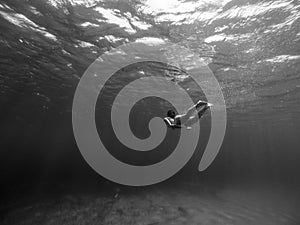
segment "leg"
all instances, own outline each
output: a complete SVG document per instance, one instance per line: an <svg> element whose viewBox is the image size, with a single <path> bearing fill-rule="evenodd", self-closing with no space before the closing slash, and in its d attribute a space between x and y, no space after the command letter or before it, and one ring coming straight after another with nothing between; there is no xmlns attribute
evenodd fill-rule
<svg viewBox="0 0 300 225"><path fill-rule="evenodd" d="M204 114L210 107L206 105L204 106L198 111L197 115L194 116L189 118L184 124L184 125L188 127L194 124L200 120L200 119Z"/></svg>
<svg viewBox="0 0 300 225"><path fill-rule="evenodd" d="M188 109L185 115L187 115L189 118L194 112L195 111L200 107L207 105L207 102L206 102L199 100L197 103Z"/></svg>
<svg viewBox="0 0 300 225"><path fill-rule="evenodd" d="M202 115L203 114L199 115L199 114L203 109L204 111L203 113L207 110L204 108L208 106L208 103L204 101L199 100L196 104L189 108L185 114L179 115L178 116L180 119L182 124L186 123L188 121L192 118L195 118L191 116L198 110L199 110L198 113L199 119ZM196 118L197 120L197 116L195 116Z"/></svg>
<svg viewBox="0 0 300 225"><path fill-rule="evenodd" d="M211 107L207 105L206 104L203 108L198 111L198 115L199 119L203 116L206 111Z"/></svg>

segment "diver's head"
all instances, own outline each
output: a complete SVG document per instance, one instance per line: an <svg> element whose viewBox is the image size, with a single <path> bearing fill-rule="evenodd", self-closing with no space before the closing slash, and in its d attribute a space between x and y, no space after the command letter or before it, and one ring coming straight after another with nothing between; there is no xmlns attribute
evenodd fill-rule
<svg viewBox="0 0 300 225"><path fill-rule="evenodd" d="M171 118L175 118L176 113L175 112L174 110L168 110L167 115L167 116Z"/></svg>

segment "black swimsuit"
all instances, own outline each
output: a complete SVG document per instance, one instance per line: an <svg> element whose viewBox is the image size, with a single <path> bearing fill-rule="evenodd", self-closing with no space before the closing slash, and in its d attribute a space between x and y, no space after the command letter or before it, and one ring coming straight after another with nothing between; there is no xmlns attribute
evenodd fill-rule
<svg viewBox="0 0 300 225"><path fill-rule="evenodd" d="M180 126L181 126L181 122L180 118L174 119L175 121L175 125Z"/></svg>

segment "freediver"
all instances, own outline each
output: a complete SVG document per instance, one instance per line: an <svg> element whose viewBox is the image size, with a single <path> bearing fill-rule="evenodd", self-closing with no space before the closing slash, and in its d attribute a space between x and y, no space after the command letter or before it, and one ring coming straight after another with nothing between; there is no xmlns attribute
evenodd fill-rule
<svg viewBox="0 0 300 225"><path fill-rule="evenodd" d="M174 110L168 110L167 115L168 116L164 118L164 122L165 122L167 126L173 129L178 128L182 128L184 124L187 129L191 129L191 126L195 123L200 120L200 119L204 114L212 105L213 104L203 101L200 100L194 105L188 109L186 113L177 115L176 114Z"/></svg>

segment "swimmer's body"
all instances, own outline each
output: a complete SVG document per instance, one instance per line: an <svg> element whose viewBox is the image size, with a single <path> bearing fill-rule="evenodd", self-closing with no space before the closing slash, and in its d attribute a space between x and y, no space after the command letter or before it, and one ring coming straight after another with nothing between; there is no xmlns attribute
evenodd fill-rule
<svg viewBox="0 0 300 225"><path fill-rule="evenodd" d="M192 125L198 121L203 115L212 105L212 104L200 100L196 104L189 108L185 114L176 115L175 111L173 110L168 110L167 115L168 116L164 118L164 122L166 123L168 127L175 129L176 128L183 128L183 124L187 129L191 129L191 125Z"/></svg>

